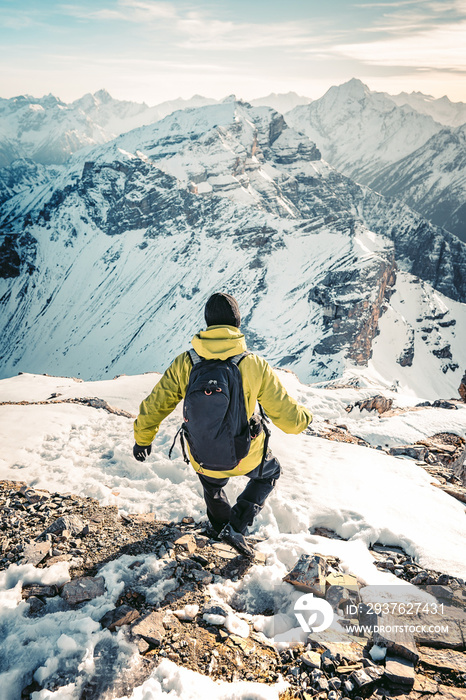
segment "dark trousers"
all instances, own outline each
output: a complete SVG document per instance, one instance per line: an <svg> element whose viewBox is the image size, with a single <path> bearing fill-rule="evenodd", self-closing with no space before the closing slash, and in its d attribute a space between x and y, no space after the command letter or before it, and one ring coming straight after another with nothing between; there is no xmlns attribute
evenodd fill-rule
<svg viewBox="0 0 466 700"><path fill-rule="evenodd" d="M208 518L214 529L219 532L228 521L236 531L245 534L248 526L252 525L254 518L261 510L267 498L272 491L281 472L280 464L270 451L268 452L264 463L261 477L259 479L259 467L244 475L249 479L248 483L242 493L238 496L236 504L231 507L223 487L228 483L229 478L214 478L198 473L199 478L203 486Z"/></svg>

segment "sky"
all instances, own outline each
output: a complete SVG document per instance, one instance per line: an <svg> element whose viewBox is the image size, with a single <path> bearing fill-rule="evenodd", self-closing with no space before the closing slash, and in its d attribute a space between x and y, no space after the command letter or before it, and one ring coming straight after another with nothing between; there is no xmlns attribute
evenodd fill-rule
<svg viewBox="0 0 466 700"><path fill-rule="evenodd" d="M27 93L36 97L51 93L67 102L105 87L113 97L155 105L166 100L198 94L219 99L231 93L245 99L292 91L316 100L330 87L356 76L374 90L396 93L418 91L438 97L446 95L452 100L466 102L466 0L263 0L79 0L0 0L0 96L5 98Z"/></svg>

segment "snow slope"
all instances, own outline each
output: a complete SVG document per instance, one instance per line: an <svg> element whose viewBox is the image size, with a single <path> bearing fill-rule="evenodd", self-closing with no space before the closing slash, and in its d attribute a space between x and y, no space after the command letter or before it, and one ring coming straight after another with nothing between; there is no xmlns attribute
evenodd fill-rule
<svg viewBox="0 0 466 700"><path fill-rule="evenodd" d="M311 526L321 525L333 528L344 538L363 542L366 546L377 541L402 546L424 565L459 575L466 574L460 545L464 536L463 524L464 506L429 484L433 478L412 462L356 445L330 442L307 435L288 436L273 427L271 444L284 469L279 488L257 520L257 528L269 534L304 532ZM142 465L132 458L132 420L85 406L58 404L0 406L2 453L0 460L0 478L24 480L36 487L96 496L105 504L114 503L129 511L155 511L158 518L172 520L189 514L198 519L203 515L201 488L192 469L184 463L178 449L176 459L170 462L167 454L181 417L181 406L165 421L157 437L152 457ZM466 407L453 412L442 409L428 409L386 418L346 413L345 406L359 398L376 394L374 386L366 389L320 389L301 384L293 374L279 371L279 376L292 395L311 409L317 423L327 418L336 423L344 421L349 429L369 438L373 444L395 444L434 432L449 429L466 437ZM0 381L0 401L24 401L26 396L42 400L57 392L62 399L86 396L104 398L112 405L137 414L140 401L151 391L159 375L148 374L105 381L77 383L68 379L24 375ZM400 391L388 393L398 406L414 405L420 398ZM439 514L435 521L427 522L421 514L431 511ZM239 493L241 480L232 480L231 492ZM444 523L449 532L439 531L438 522Z"/></svg>
<svg viewBox="0 0 466 700"><path fill-rule="evenodd" d="M438 226L442 226L466 243L466 125L455 128L445 128L430 138L426 143L404 158L381 170L371 183L372 187L386 195L397 197Z"/></svg>
<svg viewBox="0 0 466 700"><path fill-rule="evenodd" d="M324 96L308 105L296 107L286 115L287 124L304 133L317 144L325 160L346 175L364 184L371 185L372 180L381 168L395 162L413 152L442 128L432 117L420 113L408 105L398 106L388 95L371 91L359 80L353 79L344 84L330 88Z"/></svg>
<svg viewBox="0 0 466 700"><path fill-rule="evenodd" d="M228 603L240 596L249 622L269 636L294 629L293 607L298 594L281 579L303 553L320 553L339 557L346 571L355 574L368 585L397 586L398 578L375 568L368 546L375 542L401 546L423 566L465 577L464 506L432 485L433 478L412 460L392 457L369 448L323 440L308 435L288 436L273 428L271 447L283 466L282 476L254 526L265 539L258 547L268 556L266 566L253 566L243 580L235 582L216 576L207 591L212 598ZM122 557L103 566L99 571L106 583L105 594L70 611L58 597L47 599L47 617L26 618L26 603L21 600L21 586L30 582L59 583L69 579L67 562L40 570L30 565L12 565L0 575L0 622L3 666L9 670L0 675L3 700L15 700L31 674L45 689L33 693L33 700L77 700L86 682L98 675L105 688L112 688L112 697L151 698L198 699L207 695L215 700L277 700L283 681L271 686L246 682L227 684L212 681L164 659L143 684L138 652L121 631L114 636L97 622L114 605L125 585L137 586L139 581L162 572L165 562L150 554ZM177 520L188 515L200 520L205 515L199 480L177 450L172 462L167 458L170 444L181 419L180 406L163 423L150 457L143 465L132 458L132 420L80 405L58 403L45 405L0 405L0 479L21 479L35 487L96 497L104 504L115 504L124 511L153 511L159 519ZM316 424L324 420L345 424L374 444L395 444L448 429L466 437L466 406L454 411L428 409L384 418L357 411L346 413L346 404L381 391L405 408L420 398L381 387L326 389L301 384L292 373L278 371L289 392L314 412ZM159 374L120 377L110 381L83 382L61 377L23 375L0 381L0 401L41 401L57 393L60 399L87 396L101 397L116 407L136 413L140 400L151 390ZM309 533L309 528L318 526L333 528L344 540L331 540ZM233 499L244 486L244 479L232 479L226 489ZM153 604L165 594L157 584L145 590ZM130 675L136 687L130 697L118 690ZM275 600L281 614L272 617L259 614ZM57 694L46 690L47 684L60 687ZM136 559L143 564L136 568L129 568ZM104 660L98 669L95 663L96 656Z"/></svg>

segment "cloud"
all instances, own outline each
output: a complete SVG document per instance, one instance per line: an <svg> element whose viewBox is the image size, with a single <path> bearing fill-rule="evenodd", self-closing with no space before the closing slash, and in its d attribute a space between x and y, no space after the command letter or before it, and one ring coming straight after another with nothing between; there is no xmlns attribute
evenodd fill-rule
<svg viewBox="0 0 466 700"><path fill-rule="evenodd" d="M217 19L206 11L181 8L174 3L151 0L119 0L110 8L97 9L75 4L62 4L59 9L67 15L83 20L110 20L128 22L141 25L141 30L153 32L159 30L170 36L172 44L184 49L201 49L205 51L226 51L242 49L260 49L266 47L295 47L324 41L313 21L313 32L303 21L288 21L271 23L263 22L242 22Z"/></svg>
<svg viewBox="0 0 466 700"><path fill-rule="evenodd" d="M378 40L348 44L342 44L333 48L333 52L338 54L356 59L370 65L387 66L408 66L420 69L432 69L462 71L466 69L465 53L466 39L466 20L457 23L434 28L405 36L382 38Z"/></svg>
<svg viewBox="0 0 466 700"><path fill-rule="evenodd" d="M143 24L159 20L176 19L177 15L177 11L173 5L167 2L151 2L147 0L119 0L112 8L93 9L84 5L68 4L63 4L58 7L66 15L85 20L110 20L130 22Z"/></svg>

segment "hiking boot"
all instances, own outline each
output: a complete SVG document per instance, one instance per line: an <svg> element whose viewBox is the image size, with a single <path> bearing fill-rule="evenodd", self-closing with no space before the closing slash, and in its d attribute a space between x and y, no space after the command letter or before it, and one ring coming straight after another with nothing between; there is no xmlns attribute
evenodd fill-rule
<svg viewBox="0 0 466 700"><path fill-rule="evenodd" d="M219 541L220 537L219 532L212 526L210 522L203 522L200 526L200 534L204 535L214 540Z"/></svg>
<svg viewBox="0 0 466 700"><path fill-rule="evenodd" d="M221 540L229 544L241 554L250 558L254 558L255 554L254 548L249 544L243 534L234 530L230 523L227 523L221 531L219 537Z"/></svg>

